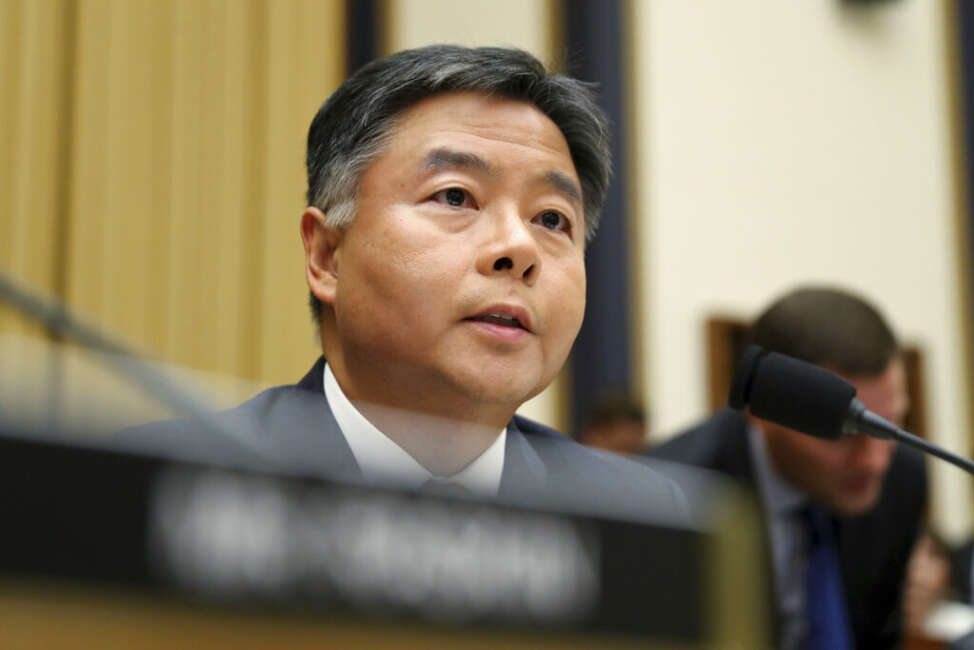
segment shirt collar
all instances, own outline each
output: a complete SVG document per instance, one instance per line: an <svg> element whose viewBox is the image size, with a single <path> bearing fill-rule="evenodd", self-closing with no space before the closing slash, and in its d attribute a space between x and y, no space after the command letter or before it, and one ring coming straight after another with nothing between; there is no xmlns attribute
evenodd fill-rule
<svg viewBox="0 0 974 650"><path fill-rule="evenodd" d="M399 445L374 426L352 403L343 392L327 362L324 369L324 392L329 405L340 428L366 481L371 482L393 482L404 487L417 488L434 476ZM479 456L457 473L443 478L462 486L481 496L495 496L499 488L504 461L507 432L506 426L490 446Z"/></svg>
<svg viewBox="0 0 974 650"><path fill-rule="evenodd" d="M808 501L806 495L798 490L779 473L769 456L763 431L756 425L749 425L748 429L750 454L761 493L765 502L766 509L772 516L779 517L788 516L793 514Z"/></svg>

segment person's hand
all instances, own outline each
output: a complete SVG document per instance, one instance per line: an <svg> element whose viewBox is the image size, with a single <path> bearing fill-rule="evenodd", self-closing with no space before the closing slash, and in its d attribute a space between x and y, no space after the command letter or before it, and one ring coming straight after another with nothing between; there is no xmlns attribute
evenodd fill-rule
<svg viewBox="0 0 974 650"><path fill-rule="evenodd" d="M949 590L949 561L943 548L928 534L924 534L917 543L908 564L904 596L904 612L906 628L910 634L920 634L923 630L926 619L934 606L945 598Z"/></svg>

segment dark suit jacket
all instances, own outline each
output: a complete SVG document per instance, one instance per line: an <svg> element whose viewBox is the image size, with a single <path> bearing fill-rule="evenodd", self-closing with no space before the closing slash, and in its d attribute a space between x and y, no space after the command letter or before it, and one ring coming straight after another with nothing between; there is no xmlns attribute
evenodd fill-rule
<svg viewBox="0 0 974 650"><path fill-rule="evenodd" d="M900 444L896 450L877 505L863 516L836 518L841 568L849 617L856 648L886 648L898 646L902 633L902 590L907 562L919 531L926 503L926 473L922 456ZM699 425L648 451L649 456L720 471L741 482L756 492L757 486L749 449L747 424L743 413L724 410Z"/></svg>
<svg viewBox="0 0 974 650"><path fill-rule="evenodd" d="M950 585L953 593L952 597L959 601L970 604L974 599L972 592L972 569L974 565L974 539L969 539L961 545L949 550L950 576Z"/></svg>
<svg viewBox="0 0 974 650"><path fill-rule="evenodd" d="M361 480L361 473L323 392L324 361L322 357L297 385L271 388L235 408L217 415L210 424L187 420L158 422L122 431L114 437L117 446L125 450L241 468L354 481ZM498 500L524 505L668 524L687 522L686 499L675 483L643 465L616 455L587 448L554 430L517 415L509 424Z"/></svg>

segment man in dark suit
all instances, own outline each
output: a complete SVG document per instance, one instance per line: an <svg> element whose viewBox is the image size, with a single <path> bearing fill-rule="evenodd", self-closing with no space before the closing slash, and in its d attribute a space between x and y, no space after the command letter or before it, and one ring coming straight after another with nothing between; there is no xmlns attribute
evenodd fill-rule
<svg viewBox="0 0 974 650"><path fill-rule="evenodd" d="M574 79L548 73L535 58L521 50L435 46L396 53L361 68L324 103L311 123L307 147L308 204L300 223L310 301L324 356L297 386L272 389L218 419L217 429L252 432L235 440L186 436L213 455L257 457L277 465L411 487L440 483L486 496L546 495L562 502L570 495L619 507L631 503L662 518L683 516L683 497L673 483L631 461L591 451L545 427L514 415L519 406L544 389L561 369L581 325L585 302L584 243L595 231L610 172L606 120L587 87Z"/></svg>
<svg viewBox="0 0 974 650"><path fill-rule="evenodd" d="M776 596L777 626L781 648L885 648L897 645L902 634L902 592L905 570L921 524L926 498L926 474L919 454L890 442L855 433L836 442L814 438L748 415L726 410L647 452L654 457L712 469L733 477L757 492L766 520ZM855 385L866 407L895 423L901 423L908 406L904 367L894 335L879 313L862 299L838 289L807 288L791 292L771 305L752 325L749 338L754 344L831 369ZM834 587L822 586L823 575L835 574Z"/></svg>

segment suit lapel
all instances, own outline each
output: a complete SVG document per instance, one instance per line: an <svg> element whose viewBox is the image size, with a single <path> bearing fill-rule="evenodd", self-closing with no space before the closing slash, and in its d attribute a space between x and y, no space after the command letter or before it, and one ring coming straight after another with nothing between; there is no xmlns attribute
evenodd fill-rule
<svg viewBox="0 0 974 650"><path fill-rule="evenodd" d="M350 447L336 420L324 393L323 382L325 359L321 356L312 368L293 389L281 395L272 406L268 417L273 420L271 430L275 431L279 442L279 447L287 456L288 466L315 474L347 480L361 479L361 473Z"/></svg>
<svg viewBox="0 0 974 650"><path fill-rule="evenodd" d="M314 365L302 379L295 385L299 389L311 392L323 393L323 385L325 360L321 355Z"/></svg>
<svg viewBox="0 0 974 650"><path fill-rule="evenodd" d="M498 495L503 498L522 498L526 495L537 495L546 483L548 471L539 454L532 445L528 438L512 418L507 427L507 439L505 445L505 455Z"/></svg>
<svg viewBox="0 0 974 650"><path fill-rule="evenodd" d="M757 491L757 483L750 450L749 433L746 419L742 413L726 413L721 416L733 418L733 427L717 436L717 443L722 446L722 450L717 456L720 467L715 468L749 485L751 489Z"/></svg>

